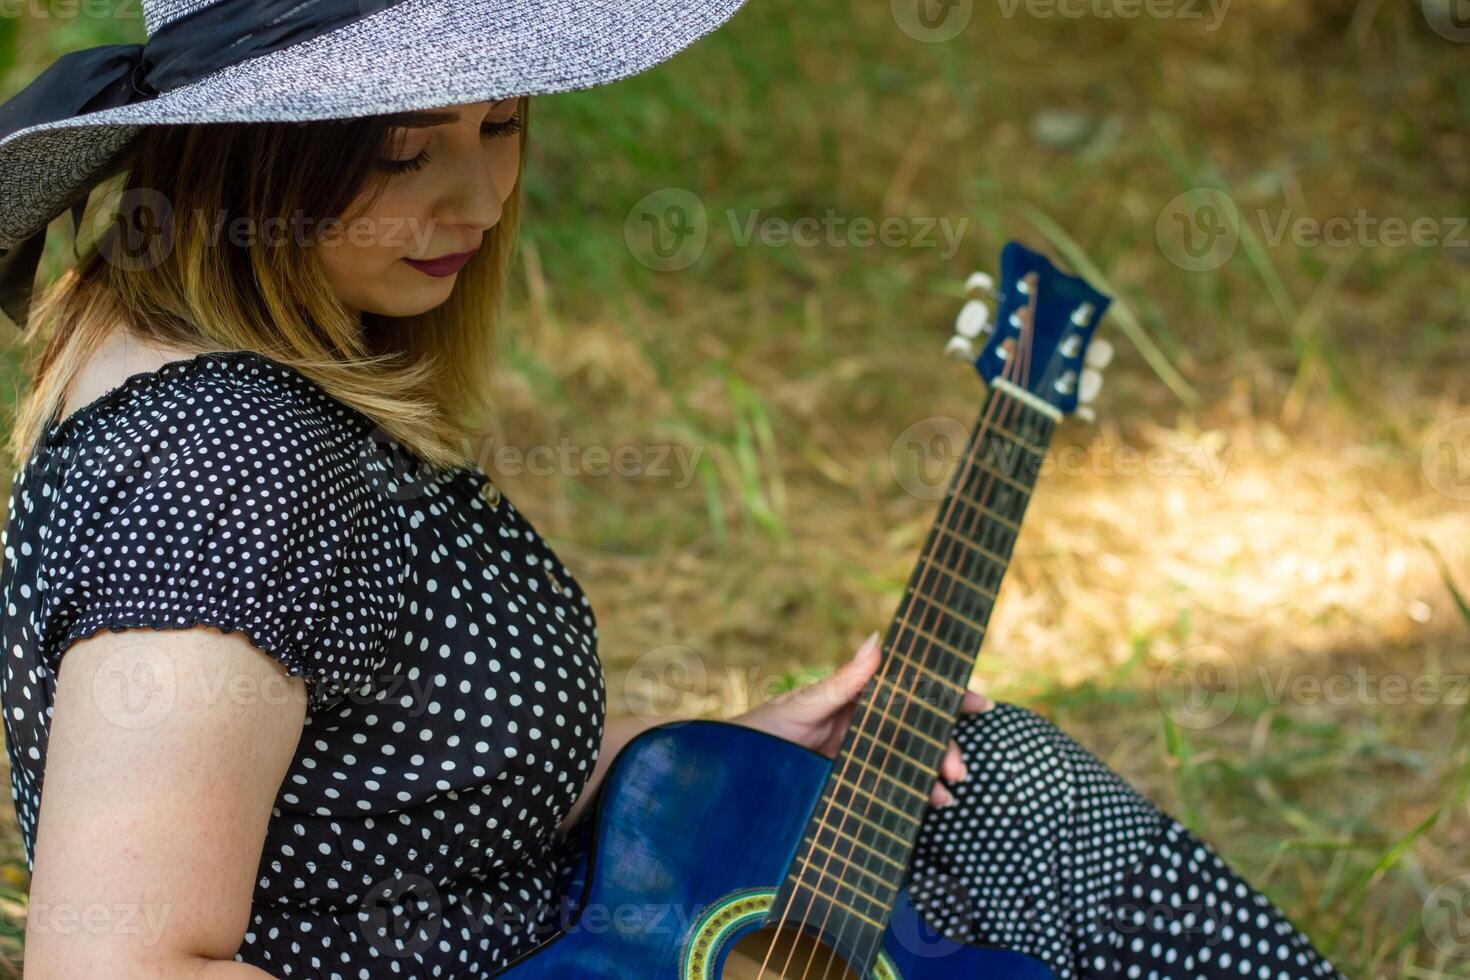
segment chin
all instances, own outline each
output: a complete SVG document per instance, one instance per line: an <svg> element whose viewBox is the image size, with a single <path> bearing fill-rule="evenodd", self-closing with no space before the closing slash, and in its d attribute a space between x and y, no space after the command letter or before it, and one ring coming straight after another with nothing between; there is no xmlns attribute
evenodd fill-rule
<svg viewBox="0 0 1470 980"><path fill-rule="evenodd" d="M449 297L458 277L450 277L437 284L410 291L402 290L390 296L371 297L356 306L363 311L386 317L403 318L424 314L443 304Z"/></svg>

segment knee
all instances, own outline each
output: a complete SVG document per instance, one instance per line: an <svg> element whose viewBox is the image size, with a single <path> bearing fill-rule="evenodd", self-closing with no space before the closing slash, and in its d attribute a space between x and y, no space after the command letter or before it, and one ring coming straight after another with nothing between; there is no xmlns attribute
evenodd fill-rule
<svg viewBox="0 0 1470 980"><path fill-rule="evenodd" d="M1071 755L1067 750L1068 738L1048 721L1029 709L1009 703L998 703L995 708L983 713L961 716L955 729L955 739L965 760L969 776L958 788L984 787L993 801L997 794L1041 804L1070 800L1075 780Z"/></svg>

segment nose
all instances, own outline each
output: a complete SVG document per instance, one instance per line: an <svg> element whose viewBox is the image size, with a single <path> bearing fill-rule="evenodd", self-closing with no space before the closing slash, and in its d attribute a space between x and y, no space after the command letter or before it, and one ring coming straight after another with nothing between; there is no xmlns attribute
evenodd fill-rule
<svg viewBox="0 0 1470 980"><path fill-rule="evenodd" d="M448 226L482 232L490 230L501 220L506 195L498 185L495 169L482 165L471 168L459 179L455 181L440 210L441 218Z"/></svg>

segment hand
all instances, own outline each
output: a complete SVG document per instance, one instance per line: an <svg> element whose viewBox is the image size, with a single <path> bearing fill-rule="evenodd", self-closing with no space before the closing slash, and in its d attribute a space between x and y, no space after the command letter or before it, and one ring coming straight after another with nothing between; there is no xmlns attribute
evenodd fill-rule
<svg viewBox="0 0 1470 980"><path fill-rule="evenodd" d="M795 742L831 758L835 757L853 717L857 697L876 672L880 662L879 634L875 631L849 661L828 677L761 705L729 720ZM963 781L968 775L957 743L951 740L941 761L939 776L948 781ZM967 691L962 699L961 713L972 714L992 710L994 702L979 693ZM930 795L932 806L941 807L954 803L953 793L941 782L937 781Z"/></svg>

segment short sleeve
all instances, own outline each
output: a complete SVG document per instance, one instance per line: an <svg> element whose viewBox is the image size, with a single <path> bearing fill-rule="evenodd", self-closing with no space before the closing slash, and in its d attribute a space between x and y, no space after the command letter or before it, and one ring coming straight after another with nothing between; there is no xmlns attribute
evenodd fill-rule
<svg viewBox="0 0 1470 980"><path fill-rule="evenodd" d="M348 417L284 389L248 385L229 377L187 377L167 391L126 401L87 421L54 453L47 522L41 546L38 625L43 661L54 666L70 643L105 629L213 627L242 635L307 683L310 708L319 708L349 689L362 688L382 669L401 594L404 544L388 500L364 461L363 438Z"/></svg>

